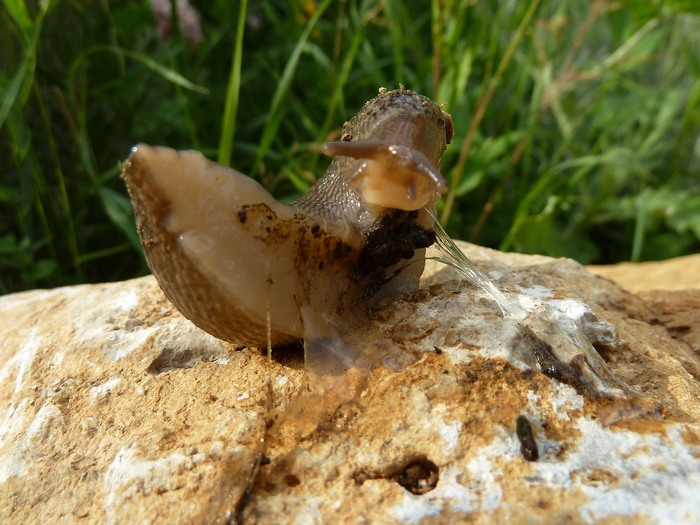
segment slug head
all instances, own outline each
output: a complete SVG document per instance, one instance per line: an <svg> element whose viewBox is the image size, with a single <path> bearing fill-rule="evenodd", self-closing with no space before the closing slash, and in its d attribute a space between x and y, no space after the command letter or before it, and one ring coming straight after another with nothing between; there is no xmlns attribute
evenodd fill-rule
<svg viewBox="0 0 700 525"><path fill-rule="evenodd" d="M358 189L366 203L371 206L412 211L434 203L439 195L447 191L447 183L440 171L442 154L453 135L452 118L437 105L425 97L402 88L394 91L381 90L378 96L366 104L357 116L344 126L342 141L325 143L324 152L328 155L350 157L361 161L348 180L349 185Z"/></svg>

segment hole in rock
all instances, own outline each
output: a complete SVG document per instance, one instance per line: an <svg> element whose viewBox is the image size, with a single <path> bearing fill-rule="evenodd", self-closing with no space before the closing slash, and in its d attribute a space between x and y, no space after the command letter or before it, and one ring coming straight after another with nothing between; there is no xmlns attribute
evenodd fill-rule
<svg viewBox="0 0 700 525"><path fill-rule="evenodd" d="M296 476L292 474L288 474L284 476L284 480L285 484L289 487L294 487L298 486L301 482L299 478Z"/></svg>
<svg viewBox="0 0 700 525"><path fill-rule="evenodd" d="M431 491L436 487L439 480L439 467L433 462L424 456L412 460L401 469L394 477L396 482L410 492L416 495L422 495Z"/></svg>

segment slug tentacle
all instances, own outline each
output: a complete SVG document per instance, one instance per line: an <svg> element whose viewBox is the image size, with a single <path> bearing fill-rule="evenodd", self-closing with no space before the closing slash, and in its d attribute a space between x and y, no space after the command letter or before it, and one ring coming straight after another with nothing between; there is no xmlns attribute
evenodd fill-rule
<svg viewBox="0 0 700 525"><path fill-rule="evenodd" d="M416 287L423 268L423 249L434 242L433 219L423 208L434 206L447 185L439 170L442 154L453 133L450 116L427 98L403 89L395 91L384 90L343 127L343 142L327 144L326 151L335 157L327 171L306 196L289 206L276 202L259 183L233 170L213 163L196 151L181 152L138 144L124 165L123 176L129 189L146 258L163 291L185 316L213 336L241 345L264 347L269 304L273 347L305 337L311 324L316 338L332 333L337 322L350 323L371 301Z"/></svg>
<svg viewBox="0 0 700 525"><path fill-rule="evenodd" d="M359 185L365 202L378 206L406 210L418 210L431 202L436 191L443 194L447 189L447 183L437 167L431 163L422 151L402 144L388 144L374 140L351 142L328 142L324 147L324 153L331 155L339 155L366 160L349 179L350 185Z"/></svg>

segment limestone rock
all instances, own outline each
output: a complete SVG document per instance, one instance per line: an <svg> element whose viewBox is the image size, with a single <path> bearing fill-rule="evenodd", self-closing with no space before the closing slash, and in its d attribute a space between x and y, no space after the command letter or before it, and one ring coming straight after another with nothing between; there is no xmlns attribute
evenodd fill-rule
<svg viewBox="0 0 700 525"><path fill-rule="evenodd" d="M298 348L277 350L270 363L259 349L239 349L210 337L185 320L164 298L152 277L117 283L28 292L0 298L0 522L5 523L207 523L240 520L246 523L498 523L697 523L700 519L700 348L698 344L700 291L631 293L571 261L496 252L462 244L469 257L500 286L579 316L587 335L616 374L640 394L617 398L591 396L540 372L490 299L474 287L459 282L450 269L431 264L422 289L390 303L373 315L370 325L344 343L370 350L380 357L368 374L358 374L361 389L352 397L334 396L349 378L323 377L325 393L304 382L303 352Z"/></svg>
<svg viewBox="0 0 700 525"><path fill-rule="evenodd" d="M700 289L700 254L693 254L668 260L638 263L625 262L613 265L596 265L588 267L591 272L611 279L630 291L637 292L652 290L665 290L682 291L692 289Z"/></svg>

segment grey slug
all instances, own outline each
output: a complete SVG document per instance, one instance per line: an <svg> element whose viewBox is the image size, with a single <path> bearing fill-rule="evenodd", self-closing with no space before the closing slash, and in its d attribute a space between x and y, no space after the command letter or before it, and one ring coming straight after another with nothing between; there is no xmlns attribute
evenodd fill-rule
<svg viewBox="0 0 700 525"><path fill-rule="evenodd" d="M138 144L123 166L123 176L130 194L144 251L149 265L164 293L183 315L211 335L239 345L265 347L269 337L273 346L288 344L313 333L315 337L324 337L339 323L352 323L373 300L416 288L423 269L424 249L434 242L433 220L426 209L434 206L447 185L440 171L442 154L453 135L452 118L428 98L402 88L391 92L383 89L343 126L341 141L327 143L323 150L334 158L327 171L303 198L289 205L279 203L256 181L234 170L209 161L200 153Z"/></svg>

